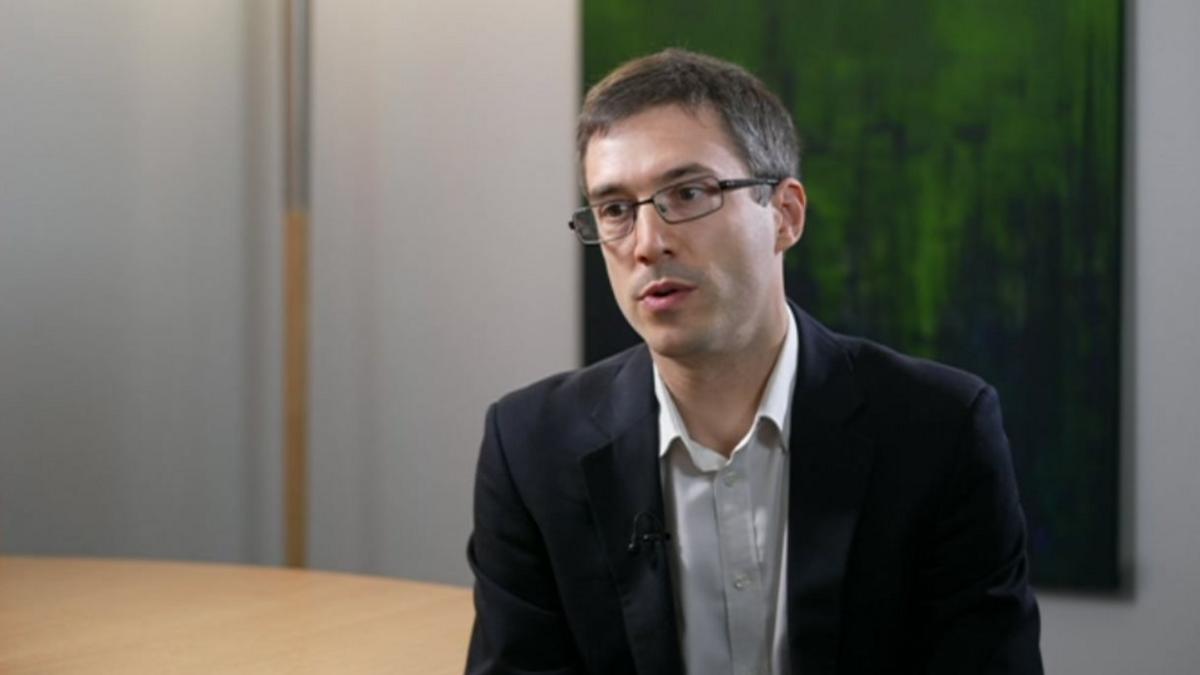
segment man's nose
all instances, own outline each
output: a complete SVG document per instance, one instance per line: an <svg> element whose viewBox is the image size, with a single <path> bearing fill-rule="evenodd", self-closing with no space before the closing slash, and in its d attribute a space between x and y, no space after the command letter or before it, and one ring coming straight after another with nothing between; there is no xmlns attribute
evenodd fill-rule
<svg viewBox="0 0 1200 675"><path fill-rule="evenodd" d="M670 242L672 226L663 219L657 207L652 201L640 206L634 215L634 225L632 235L634 239L634 249L635 261L648 264L652 263L664 255L674 255Z"/></svg>

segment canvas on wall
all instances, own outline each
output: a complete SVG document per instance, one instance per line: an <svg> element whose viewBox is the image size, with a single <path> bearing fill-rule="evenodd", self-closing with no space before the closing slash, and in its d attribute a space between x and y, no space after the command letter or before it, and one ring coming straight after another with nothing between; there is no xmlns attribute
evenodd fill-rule
<svg viewBox="0 0 1200 675"><path fill-rule="evenodd" d="M1108 589L1118 586L1117 496L1119 400L1122 6L1120 0L1021 1L1004 3L761 0L733 3L717 0L584 0L584 87L629 58L670 46L685 47L735 61L760 76L792 110L803 145L802 177L810 198L806 235L785 261L789 296L830 327L976 372L999 389L1028 521L1034 580L1039 586ZM585 252L585 356L591 363L636 341L612 299L598 250Z"/></svg>

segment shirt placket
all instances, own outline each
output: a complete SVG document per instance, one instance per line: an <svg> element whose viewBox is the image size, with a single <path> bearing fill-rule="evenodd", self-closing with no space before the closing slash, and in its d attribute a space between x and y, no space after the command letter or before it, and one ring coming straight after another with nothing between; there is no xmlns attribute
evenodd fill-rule
<svg viewBox="0 0 1200 675"><path fill-rule="evenodd" d="M733 670L733 675L758 675L761 664L764 618L763 593L763 580L756 547L750 490L745 470L745 453L735 453L733 460L718 472L714 481L714 493L717 506L717 520Z"/></svg>

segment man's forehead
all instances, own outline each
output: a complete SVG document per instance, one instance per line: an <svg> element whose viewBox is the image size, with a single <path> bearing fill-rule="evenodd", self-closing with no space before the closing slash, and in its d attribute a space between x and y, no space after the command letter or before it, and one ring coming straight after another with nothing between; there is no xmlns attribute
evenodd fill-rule
<svg viewBox="0 0 1200 675"><path fill-rule="evenodd" d="M626 189L661 183L699 173L726 173L737 170L743 165L718 113L709 106L691 109L676 105L654 107L614 122L608 128L593 135L586 143L582 166L588 197L594 197Z"/></svg>

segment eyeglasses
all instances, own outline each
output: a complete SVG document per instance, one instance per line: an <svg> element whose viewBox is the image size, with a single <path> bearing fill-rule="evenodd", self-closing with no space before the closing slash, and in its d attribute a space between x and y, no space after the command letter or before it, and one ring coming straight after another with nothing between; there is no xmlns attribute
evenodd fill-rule
<svg viewBox="0 0 1200 675"><path fill-rule="evenodd" d="M765 185L777 186L782 180L769 178L754 178L719 180L714 177L703 177L689 180L665 187L644 200L610 200L582 207L573 213L569 225L583 244L597 244L623 238L633 231L638 210L643 204L652 203L664 222L676 224L694 220L713 213L722 207L725 191Z"/></svg>

